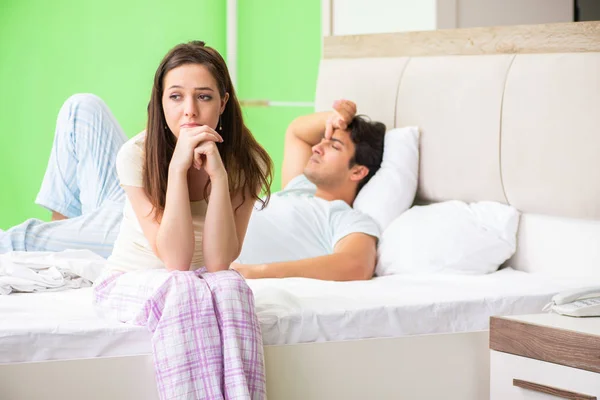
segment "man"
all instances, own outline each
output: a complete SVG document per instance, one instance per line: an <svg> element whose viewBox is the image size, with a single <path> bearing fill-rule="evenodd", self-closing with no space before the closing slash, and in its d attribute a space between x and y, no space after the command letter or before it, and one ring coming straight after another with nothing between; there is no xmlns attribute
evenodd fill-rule
<svg viewBox="0 0 600 400"><path fill-rule="evenodd" d="M323 112L300 117L293 121L286 132L282 182L283 190L273 194L269 204L264 210L254 212L250 220L240 258L231 266L247 278L268 278L301 277L340 281L371 279L376 261L376 245L379 234L377 226L371 218L351 207L358 192L379 168L382 160L385 126L381 123L368 121L356 115L356 104L347 100L339 100L334 103L332 112Z"/></svg>
<svg viewBox="0 0 600 400"><path fill-rule="evenodd" d="M356 116L356 106L352 101L338 100L333 104L333 111L299 117L291 123L286 133L283 173L283 191L274 194L268 206L262 211L255 210L249 224L239 262L231 266L248 278L302 276L320 279L341 280L370 279L375 266L376 244L379 233L374 220L350 207L358 191L375 173L381 164L385 126ZM0 253L13 250L38 251L60 251L66 249L89 249L105 257L110 255L121 222L124 194L115 177L114 156L126 138L107 106L97 96L80 94L71 97L60 110L52 153L37 203L53 211L53 223L31 219L6 231L0 230ZM106 138L100 142L93 138Z"/></svg>

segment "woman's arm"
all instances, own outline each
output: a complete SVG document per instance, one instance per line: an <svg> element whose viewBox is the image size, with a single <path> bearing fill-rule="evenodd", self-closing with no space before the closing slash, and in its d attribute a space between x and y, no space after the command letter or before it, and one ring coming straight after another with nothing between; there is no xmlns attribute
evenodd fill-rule
<svg viewBox="0 0 600 400"><path fill-rule="evenodd" d="M229 192L228 179L226 172L221 176L211 177L211 187L203 233L203 250L205 265L209 272L213 272L227 269L232 261L236 258L239 253L239 242L237 234L232 205Z"/></svg>
<svg viewBox="0 0 600 400"><path fill-rule="evenodd" d="M158 253L168 270L189 270L193 256L195 247L195 238L192 220L187 179L187 170L173 168L169 169L165 206L160 225L156 235L156 248Z"/></svg>
<svg viewBox="0 0 600 400"><path fill-rule="evenodd" d="M203 126L195 128L181 130L174 153L169 166L165 206L162 216L157 220L152 204L144 189L140 187L124 186L125 191L143 231L155 254L165 265L168 270L189 270L195 249L195 238L192 221L187 175L189 169L194 161L196 148L202 147L209 143L216 149L214 142L223 140L220 136L209 127Z"/></svg>
<svg viewBox="0 0 600 400"><path fill-rule="evenodd" d="M178 196L183 189L171 181L171 177L169 177L165 210L162 219L156 222L153 207L143 188L130 186L123 186L144 234L156 256L163 262L168 270L188 270L193 256L194 241L189 249L190 242L195 239L191 222L191 212L189 202L189 195L185 192L185 204L179 204L182 196ZM189 231L185 232L186 218L185 206L189 220ZM172 214L175 214L175 220L170 220ZM187 191L187 180L184 185ZM171 237L169 232L174 232Z"/></svg>
<svg viewBox="0 0 600 400"><path fill-rule="evenodd" d="M251 195L247 195L243 202L241 194L236 194L231 199L228 188L227 177L211 181L211 190L203 234L203 249L206 268L211 272L228 269L231 263L239 256L255 200Z"/></svg>

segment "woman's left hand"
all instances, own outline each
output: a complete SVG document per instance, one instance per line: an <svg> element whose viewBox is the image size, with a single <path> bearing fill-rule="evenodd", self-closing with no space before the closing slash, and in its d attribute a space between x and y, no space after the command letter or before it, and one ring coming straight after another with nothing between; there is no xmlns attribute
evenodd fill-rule
<svg viewBox="0 0 600 400"><path fill-rule="evenodd" d="M197 146L194 151L193 167L199 170L202 168L207 173L211 180L214 180L219 178L226 177L226 172L216 144L214 141L204 141Z"/></svg>

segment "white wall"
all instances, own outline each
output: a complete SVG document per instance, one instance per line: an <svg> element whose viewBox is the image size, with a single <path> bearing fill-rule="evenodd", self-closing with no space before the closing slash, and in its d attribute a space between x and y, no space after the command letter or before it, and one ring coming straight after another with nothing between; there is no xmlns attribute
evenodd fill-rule
<svg viewBox="0 0 600 400"><path fill-rule="evenodd" d="M332 20L332 35L363 34L408 31L431 30L436 29L436 0L331 0Z"/></svg>
<svg viewBox="0 0 600 400"><path fill-rule="evenodd" d="M507 25L567 22L573 21L574 11L573 0L322 0L323 35L345 35L460 28ZM599 3L600 0L591 0Z"/></svg>

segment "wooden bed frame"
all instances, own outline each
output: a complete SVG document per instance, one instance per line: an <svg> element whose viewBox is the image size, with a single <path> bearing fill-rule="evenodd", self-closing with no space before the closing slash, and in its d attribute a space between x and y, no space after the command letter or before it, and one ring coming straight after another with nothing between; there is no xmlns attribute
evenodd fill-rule
<svg viewBox="0 0 600 400"><path fill-rule="evenodd" d="M276 400L374 399L414 399L481 400L489 397L489 364L488 331L427 335L335 342L274 346L265 346L269 398ZM343 68L344 62L363 59L468 55L482 57L501 54L600 53L600 22L577 23L449 30L324 38L324 53L316 96L334 77L327 75L323 65L334 59ZM25 399L66 400L84 399L88 400L103 399L152 400L157 398L150 354L126 357L103 358L0 365L0 397L11 400ZM516 255L513 266L519 269L543 273L545 267L534 260L535 254L525 257ZM597 263L589 256L590 265L579 272L598 276ZM600 239L600 227L594 224L588 231ZM485 195L478 199L466 198L462 200L488 200ZM394 127L404 123L393 118ZM568 223L580 224L566 215ZM436 201L430 196L425 196L427 201ZM596 215L589 215L590 220L596 219ZM322 98L321 105L329 102ZM565 216L554 215L547 218Z"/></svg>

